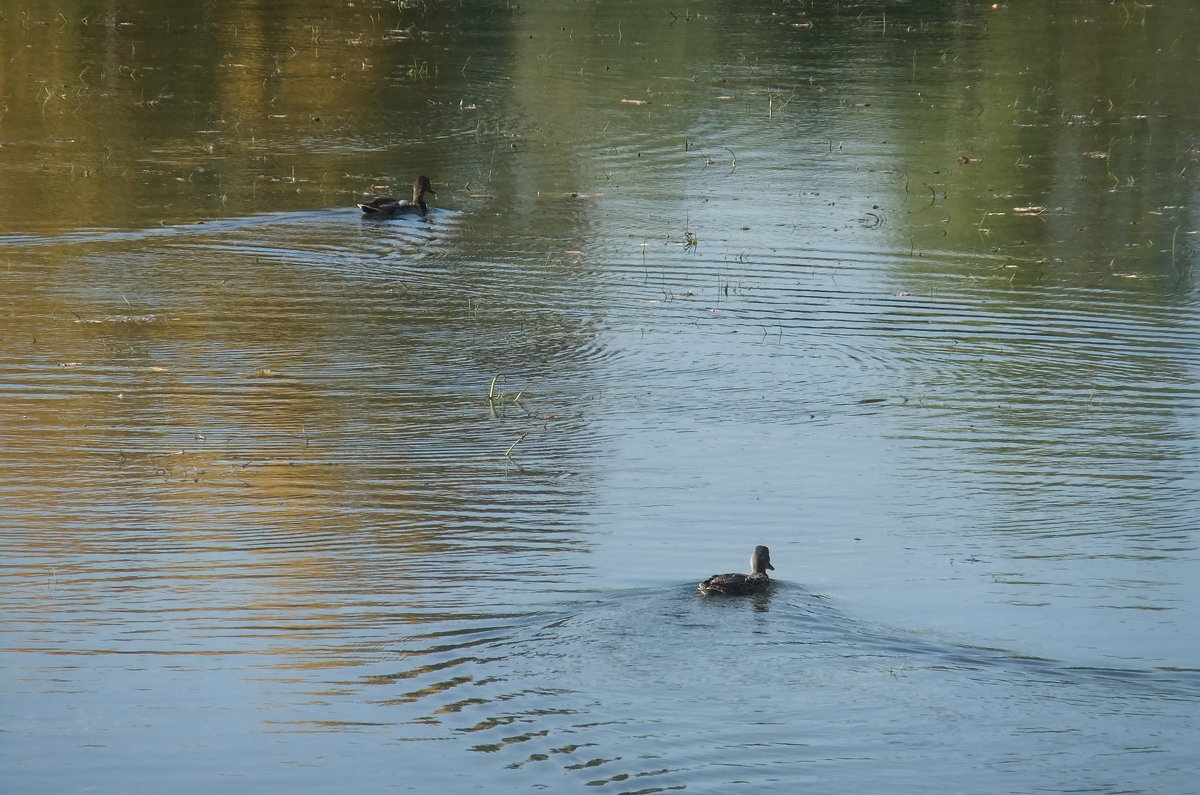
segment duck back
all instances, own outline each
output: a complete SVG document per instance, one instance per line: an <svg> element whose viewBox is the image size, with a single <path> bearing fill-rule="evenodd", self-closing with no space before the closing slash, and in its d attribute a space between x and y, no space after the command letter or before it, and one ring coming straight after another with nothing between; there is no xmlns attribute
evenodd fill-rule
<svg viewBox="0 0 1200 795"><path fill-rule="evenodd" d="M770 579L764 574L748 574L732 573L712 576L698 585L698 590L704 595L744 595L766 591L770 584Z"/></svg>

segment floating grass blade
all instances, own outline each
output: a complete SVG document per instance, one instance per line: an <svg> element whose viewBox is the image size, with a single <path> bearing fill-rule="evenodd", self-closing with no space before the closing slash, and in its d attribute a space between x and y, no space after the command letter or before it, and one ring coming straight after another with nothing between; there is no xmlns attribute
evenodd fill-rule
<svg viewBox="0 0 1200 795"><path fill-rule="evenodd" d="M521 434L519 438L506 450L505 455L506 458L511 458L512 451L520 442L524 440L528 434L527 432Z"/></svg>

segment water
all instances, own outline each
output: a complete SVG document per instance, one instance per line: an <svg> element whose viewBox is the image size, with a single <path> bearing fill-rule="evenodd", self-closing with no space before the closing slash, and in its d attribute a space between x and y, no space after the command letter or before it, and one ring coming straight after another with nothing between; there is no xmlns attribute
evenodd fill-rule
<svg viewBox="0 0 1200 795"><path fill-rule="evenodd" d="M583 6L333 4L157 11L21 5L3 13L0 135L0 323L0 550L0 765L11 792L210 792L711 791L738 785L757 792L1196 792L1198 438L1194 54L1181 44L1198 23L1193 9L1058 3L947 10L938 4L707 4L672 10L611 1ZM428 221L363 222L353 204L385 188L401 194L418 172L435 179L437 204ZM757 543L771 546L777 586L759 599L701 599L696 581L741 567Z"/></svg>

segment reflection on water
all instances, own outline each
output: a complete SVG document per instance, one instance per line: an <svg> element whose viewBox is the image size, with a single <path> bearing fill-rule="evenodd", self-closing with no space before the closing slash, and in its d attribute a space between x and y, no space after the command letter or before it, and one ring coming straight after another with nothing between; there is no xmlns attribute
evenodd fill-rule
<svg viewBox="0 0 1200 795"><path fill-rule="evenodd" d="M1176 43L1196 17L1187 7L984 7L705 3L683 11L613 2L581 6L220 6L158 12L22 6L4 12L0 126L0 263L4 277L0 466L3 777L21 792L334 791L703 790L739 783L758 791L1184 792L1192 785L1197 697L1195 564L1198 480L1193 95L1194 54ZM758 542L772 547L778 585L757 599L701 599L694 582L733 565ZM410 182L418 171L434 177L439 203L427 219L364 224L354 201Z"/></svg>

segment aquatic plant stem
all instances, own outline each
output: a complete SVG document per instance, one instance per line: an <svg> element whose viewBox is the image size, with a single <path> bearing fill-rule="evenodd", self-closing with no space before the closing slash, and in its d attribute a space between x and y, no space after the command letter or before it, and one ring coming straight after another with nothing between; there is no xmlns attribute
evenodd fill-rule
<svg viewBox="0 0 1200 795"><path fill-rule="evenodd" d="M524 440L528 434L527 432L521 434L519 438L510 445L510 447L506 450L505 455L506 458L511 458L512 451L520 442Z"/></svg>

